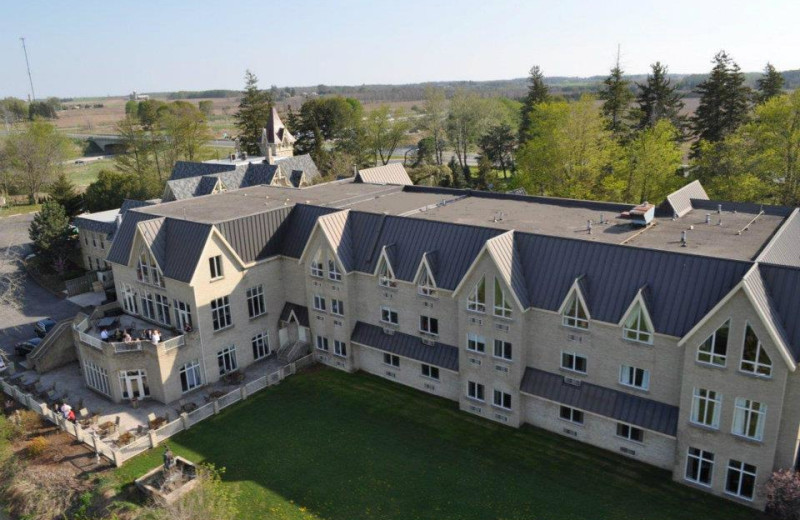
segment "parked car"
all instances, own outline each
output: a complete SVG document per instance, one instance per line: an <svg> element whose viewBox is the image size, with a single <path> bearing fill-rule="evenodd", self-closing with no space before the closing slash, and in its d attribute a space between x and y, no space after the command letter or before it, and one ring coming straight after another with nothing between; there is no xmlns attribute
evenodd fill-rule
<svg viewBox="0 0 800 520"><path fill-rule="evenodd" d="M34 325L34 331L38 337L42 338L55 326L57 322L50 318L46 318L39 321Z"/></svg>
<svg viewBox="0 0 800 520"><path fill-rule="evenodd" d="M35 337L19 343L15 347L15 353L20 356L27 356L31 352L42 342L42 338L38 337Z"/></svg>

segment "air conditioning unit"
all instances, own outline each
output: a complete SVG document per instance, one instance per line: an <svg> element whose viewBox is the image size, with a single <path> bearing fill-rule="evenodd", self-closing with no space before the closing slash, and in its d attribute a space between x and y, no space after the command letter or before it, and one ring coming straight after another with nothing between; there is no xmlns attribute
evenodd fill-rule
<svg viewBox="0 0 800 520"><path fill-rule="evenodd" d="M432 338L426 336L422 336L421 339L422 343L429 346L434 346L436 341Z"/></svg>
<svg viewBox="0 0 800 520"><path fill-rule="evenodd" d="M425 389L430 391L433 392L437 389L436 388L434 385L427 383L425 383L424 386Z"/></svg>
<svg viewBox="0 0 800 520"><path fill-rule="evenodd" d="M336 326L340 327L344 324L339 320L334 320L334 326Z"/></svg>
<svg viewBox="0 0 800 520"><path fill-rule="evenodd" d="M566 428L564 428L563 430L563 434L564 433L571 436L576 437L578 436L578 432L577 431Z"/></svg>
<svg viewBox="0 0 800 520"><path fill-rule="evenodd" d="M479 325L482 325L482 319L471 317L470 320L471 323Z"/></svg>
<svg viewBox="0 0 800 520"><path fill-rule="evenodd" d="M494 416L495 419L504 422L508 422L508 417L504 416L506 415L498 414L496 413Z"/></svg>
<svg viewBox="0 0 800 520"><path fill-rule="evenodd" d="M620 447L620 450L621 452L631 456L635 456L636 455L636 451L626 447Z"/></svg>
<svg viewBox="0 0 800 520"><path fill-rule="evenodd" d="M476 413L481 413L482 411L483 410L479 407L472 405L470 405L469 408L470 411Z"/></svg>
<svg viewBox="0 0 800 520"><path fill-rule="evenodd" d="M395 333L394 329L385 327L383 329L384 334L391 335L392 335Z"/></svg>
<svg viewBox="0 0 800 520"><path fill-rule="evenodd" d="M385 374L388 377L392 378L396 378L396 374L395 373L390 371L386 371Z"/></svg>
<svg viewBox="0 0 800 520"><path fill-rule="evenodd" d="M508 332L510 329L509 325L505 324L498 323L496 324L495 325L496 329L499 330L503 331Z"/></svg>
<svg viewBox="0 0 800 520"><path fill-rule="evenodd" d="M479 366L481 365L481 360L479 359L470 357L469 359L470 363L474 365Z"/></svg>
<svg viewBox="0 0 800 520"><path fill-rule="evenodd" d="M495 365L495 370L499 372L507 373L509 372L509 368L507 366L499 365Z"/></svg>
<svg viewBox="0 0 800 520"><path fill-rule="evenodd" d="M565 376L564 377L564 383L567 384L578 387L582 386L581 385L581 380Z"/></svg>

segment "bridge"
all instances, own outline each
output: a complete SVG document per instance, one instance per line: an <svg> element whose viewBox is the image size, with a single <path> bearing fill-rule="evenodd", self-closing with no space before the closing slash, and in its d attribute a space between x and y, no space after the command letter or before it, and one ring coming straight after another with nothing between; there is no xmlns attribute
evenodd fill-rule
<svg viewBox="0 0 800 520"><path fill-rule="evenodd" d="M79 134L71 133L66 135L70 138L86 140L101 153L108 154L113 154L120 151L123 140L121 136L114 134ZM225 139L217 139L209 142L209 145L221 148L235 148L234 141Z"/></svg>

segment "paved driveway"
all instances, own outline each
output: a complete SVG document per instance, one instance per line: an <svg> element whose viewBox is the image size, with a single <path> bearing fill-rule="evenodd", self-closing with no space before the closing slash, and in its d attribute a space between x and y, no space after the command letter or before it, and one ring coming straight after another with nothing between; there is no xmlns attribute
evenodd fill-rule
<svg viewBox="0 0 800 520"><path fill-rule="evenodd" d="M34 336L32 324L43 317L52 317L58 320L73 316L79 310L78 306L64 299L59 298L40 286L26 274L21 264L22 259L33 251L27 231L34 214L27 214L0 218L0 348L12 353L14 343Z"/></svg>

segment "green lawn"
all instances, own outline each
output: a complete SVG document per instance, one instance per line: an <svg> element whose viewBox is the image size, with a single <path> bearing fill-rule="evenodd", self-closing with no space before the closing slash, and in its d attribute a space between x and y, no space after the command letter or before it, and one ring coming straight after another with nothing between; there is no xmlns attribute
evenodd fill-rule
<svg viewBox="0 0 800 520"><path fill-rule="evenodd" d="M29 213L39 211L41 207L39 204L34 204L32 205L18 205L5 207L0 209L0 217L4 217L9 216Z"/></svg>
<svg viewBox="0 0 800 520"><path fill-rule="evenodd" d="M113 159L102 159L88 162L82 165L70 164L65 167L65 171L67 175L78 188L82 190L97 179L99 171L103 169L114 169L114 163Z"/></svg>
<svg viewBox="0 0 800 520"><path fill-rule="evenodd" d="M762 517L754 511L671 482L669 473L532 427L512 429L457 411L457 405L366 374L348 374L330 369L317 369L295 376L232 407L168 441L176 453L195 461L207 461L227 468L223 479L238 490L242 518L317 518L335 520L380 519L412 520L417 519L529 519L671 519L753 519ZM162 449L153 450L126 463L116 474L125 484L161 462Z"/></svg>

